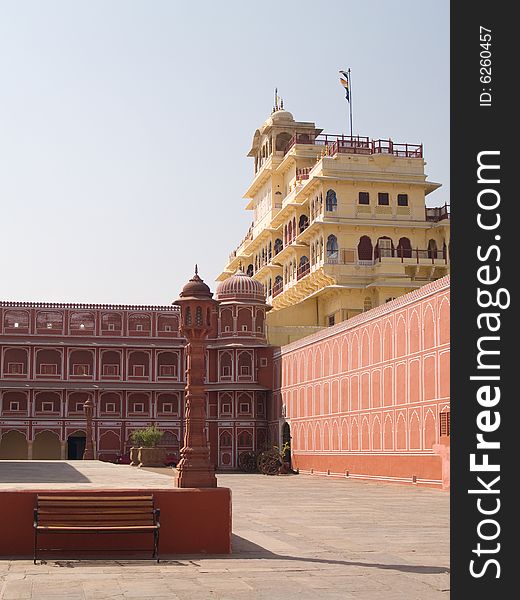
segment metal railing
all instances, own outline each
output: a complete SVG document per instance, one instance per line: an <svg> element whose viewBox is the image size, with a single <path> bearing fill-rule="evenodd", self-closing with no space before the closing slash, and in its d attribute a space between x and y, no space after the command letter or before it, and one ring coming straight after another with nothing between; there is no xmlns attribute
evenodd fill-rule
<svg viewBox="0 0 520 600"><path fill-rule="evenodd" d="M297 270L296 279L299 280L306 276L310 271L310 264L308 261L298 266Z"/></svg>
<svg viewBox="0 0 520 600"><path fill-rule="evenodd" d="M350 265L364 267L371 267L387 259L399 259L401 262L413 260L417 263L428 261L433 264L437 261L441 261L448 262L448 254L446 249L427 249L396 247L398 248L381 248L375 247L370 258L367 254L361 259L356 248L339 249L335 251L326 251L323 260L324 264L337 265Z"/></svg>
<svg viewBox="0 0 520 600"><path fill-rule="evenodd" d="M425 210L426 221L437 222L446 219L450 219L450 207L447 203L443 206L437 207L426 207Z"/></svg>
<svg viewBox="0 0 520 600"><path fill-rule="evenodd" d="M290 140L284 150L284 155L296 144L320 146L325 147L324 154L329 156L333 156L339 153L358 154L390 154L398 157L417 158L423 158L423 144L395 143L389 139L370 140L370 138L363 136L348 136L340 134L321 134L316 136L302 133L295 133ZM297 171L297 179L305 179L309 177L298 177L298 169ZM301 169L302 173L306 169Z"/></svg>
<svg viewBox="0 0 520 600"><path fill-rule="evenodd" d="M280 294L283 290L284 285L283 282L279 282L274 284L272 290L272 294L273 298Z"/></svg>

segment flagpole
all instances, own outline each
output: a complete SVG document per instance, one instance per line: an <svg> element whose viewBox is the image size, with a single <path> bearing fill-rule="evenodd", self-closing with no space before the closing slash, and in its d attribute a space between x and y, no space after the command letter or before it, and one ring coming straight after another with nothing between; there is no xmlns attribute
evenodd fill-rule
<svg viewBox="0 0 520 600"><path fill-rule="evenodd" d="M349 102L350 124L350 134L351 138L353 137L353 133L352 114L352 95L351 74L351 70L349 67L348 72L349 94Z"/></svg>

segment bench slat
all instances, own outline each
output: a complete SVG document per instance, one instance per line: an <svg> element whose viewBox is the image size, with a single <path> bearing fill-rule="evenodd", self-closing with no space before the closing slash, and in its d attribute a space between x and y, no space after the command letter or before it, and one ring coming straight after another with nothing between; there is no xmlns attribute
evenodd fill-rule
<svg viewBox="0 0 520 600"><path fill-rule="evenodd" d="M93 521L93 522L79 522L61 520L63 521L58 521L39 523L37 527L72 527L95 528L111 527L120 528L143 526L146 527L155 527L155 524L149 521L130 521L114 523L102 522Z"/></svg>
<svg viewBox="0 0 520 600"><path fill-rule="evenodd" d="M136 532L139 530L144 531L151 531L159 528L155 525L136 525L114 526L77 526L64 524L63 526L37 526L38 531L56 531L60 530L65 531L126 531L128 530Z"/></svg>
<svg viewBox="0 0 520 600"><path fill-rule="evenodd" d="M38 501L55 500L63 500L86 501L86 502L94 500L115 500L119 501L144 500L144 499L152 501L154 496L148 495L139 495L137 496L37 496Z"/></svg>
<svg viewBox="0 0 520 600"><path fill-rule="evenodd" d="M150 514L154 511L153 507L76 507L44 507L37 510L41 514L122 514L129 513L132 514Z"/></svg>
<svg viewBox="0 0 520 600"><path fill-rule="evenodd" d="M77 525L82 525L86 523L98 523L101 525L105 523L114 523L115 525L119 525L119 523L129 523L132 521L142 523L154 523L153 516L145 517L136 517L127 515L118 519L100 519L95 515L91 517L84 517L81 519L75 519L68 516L56 515L45 519L38 518L38 525L42 525L46 523L74 523Z"/></svg>
<svg viewBox="0 0 520 600"><path fill-rule="evenodd" d="M112 505L116 506L123 503L126 506L150 506L153 504L153 500L143 499L126 501L122 500L117 500L97 499L93 500L38 500L38 506L95 506Z"/></svg>

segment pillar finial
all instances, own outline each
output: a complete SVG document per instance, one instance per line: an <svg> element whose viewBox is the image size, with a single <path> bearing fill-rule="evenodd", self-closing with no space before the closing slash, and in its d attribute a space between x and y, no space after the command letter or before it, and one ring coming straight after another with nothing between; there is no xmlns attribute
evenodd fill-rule
<svg viewBox="0 0 520 600"><path fill-rule="evenodd" d="M198 266L199 265L195 264L195 275L198 275Z"/></svg>

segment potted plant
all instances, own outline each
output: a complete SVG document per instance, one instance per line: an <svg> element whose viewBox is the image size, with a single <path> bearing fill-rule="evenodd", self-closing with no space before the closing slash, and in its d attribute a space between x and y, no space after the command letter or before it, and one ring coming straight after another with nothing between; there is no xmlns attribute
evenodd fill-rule
<svg viewBox="0 0 520 600"><path fill-rule="evenodd" d="M130 436L132 446L130 449L130 466L139 466L139 449L143 446L142 431L144 430L139 429L133 431Z"/></svg>
<svg viewBox="0 0 520 600"><path fill-rule="evenodd" d="M163 435L163 432L154 425L137 431L140 433L140 438L141 444L138 455L139 467L160 467L164 466L166 455L166 449L157 446Z"/></svg>
<svg viewBox="0 0 520 600"><path fill-rule="evenodd" d="M281 474L288 474L292 472L291 465L291 450L289 442L285 442L281 450L280 449L281 464L279 472Z"/></svg>

